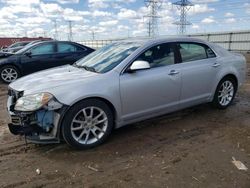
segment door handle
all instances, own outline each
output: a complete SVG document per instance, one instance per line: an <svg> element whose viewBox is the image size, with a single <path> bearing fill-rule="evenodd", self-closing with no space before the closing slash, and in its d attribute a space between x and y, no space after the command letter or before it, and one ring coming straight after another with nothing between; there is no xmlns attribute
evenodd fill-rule
<svg viewBox="0 0 250 188"><path fill-rule="evenodd" d="M174 75L179 74L179 72L175 70L171 70L168 75L172 75L170 76Z"/></svg>
<svg viewBox="0 0 250 188"><path fill-rule="evenodd" d="M219 63L215 63L211 66L216 67L220 66L220 64Z"/></svg>

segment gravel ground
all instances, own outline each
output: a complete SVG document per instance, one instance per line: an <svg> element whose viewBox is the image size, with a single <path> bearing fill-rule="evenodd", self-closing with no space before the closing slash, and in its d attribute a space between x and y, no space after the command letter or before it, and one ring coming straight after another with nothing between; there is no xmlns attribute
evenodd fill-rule
<svg viewBox="0 0 250 188"><path fill-rule="evenodd" d="M108 142L97 148L85 151L74 151L65 144L41 145L29 144L25 145L23 138L11 135L7 128L8 117L6 110L6 85L0 83L0 187L123 187L162 187L177 188L188 187L217 188L221 187L250 188L250 171L239 171L232 163L232 156L250 168L250 54L247 55L249 61L247 83L240 89L233 105L226 110L216 110L207 104L198 106L168 115L115 130ZM41 175L36 174L36 169L40 169Z"/></svg>

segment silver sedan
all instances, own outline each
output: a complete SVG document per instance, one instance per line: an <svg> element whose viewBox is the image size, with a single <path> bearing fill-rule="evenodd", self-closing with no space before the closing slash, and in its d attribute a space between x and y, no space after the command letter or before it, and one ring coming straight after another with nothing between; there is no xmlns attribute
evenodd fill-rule
<svg viewBox="0 0 250 188"><path fill-rule="evenodd" d="M172 38L170 39L161 39L134 41L124 41L110 44L98 50L84 58L76 62L73 66L69 65L42 71L22 78L9 85L8 111L11 117L10 130L14 135L25 135L30 141L38 143L47 143L65 141L70 145L79 149L91 148L104 142L115 128L196 105L203 103L212 103L216 108L225 109L231 104L240 85L244 82L246 69L246 60L242 55L230 52L217 45L193 38Z"/></svg>

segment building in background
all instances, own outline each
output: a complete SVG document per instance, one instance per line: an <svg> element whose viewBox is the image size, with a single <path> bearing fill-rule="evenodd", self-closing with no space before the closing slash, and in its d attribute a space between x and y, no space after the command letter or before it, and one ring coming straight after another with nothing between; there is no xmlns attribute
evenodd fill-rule
<svg viewBox="0 0 250 188"><path fill-rule="evenodd" d="M20 38L10 37L11 38L4 37L0 37L0 50L2 47L6 47L14 43L23 41L27 41L42 40L53 40L50 38L39 37L33 38L24 37Z"/></svg>

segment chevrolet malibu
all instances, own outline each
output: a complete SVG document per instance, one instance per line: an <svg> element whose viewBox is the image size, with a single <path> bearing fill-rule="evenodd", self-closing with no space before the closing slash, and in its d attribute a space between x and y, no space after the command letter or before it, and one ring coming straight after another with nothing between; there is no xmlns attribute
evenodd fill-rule
<svg viewBox="0 0 250 188"><path fill-rule="evenodd" d="M217 45L193 38L173 38L169 39L161 39L134 41L124 41L110 44L98 50L73 64L51 69L30 75L17 80L9 85L7 106L11 119L9 126L10 132L16 135L23 135L33 143L57 143L64 139L71 146L80 149L91 148L104 142L115 128L147 119L203 103L211 103L219 109L225 109L231 104L240 85L245 81L246 61L242 55L230 52Z"/></svg>

